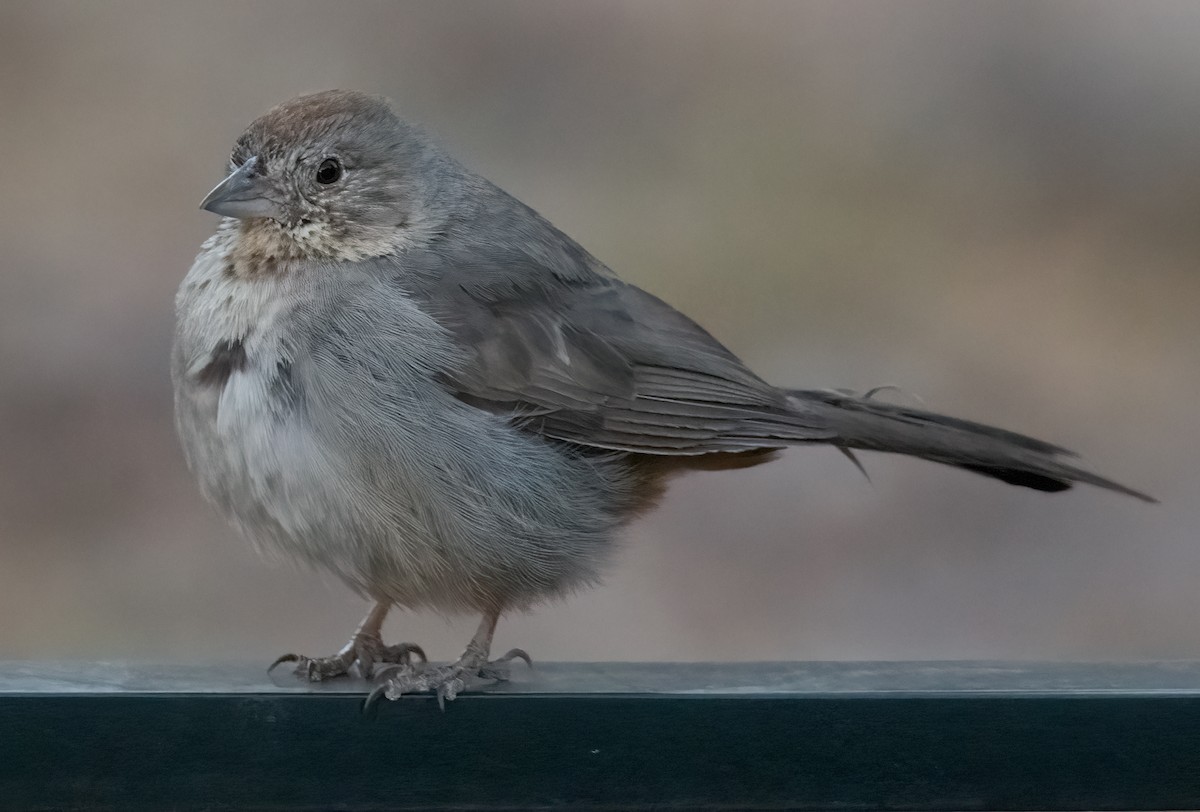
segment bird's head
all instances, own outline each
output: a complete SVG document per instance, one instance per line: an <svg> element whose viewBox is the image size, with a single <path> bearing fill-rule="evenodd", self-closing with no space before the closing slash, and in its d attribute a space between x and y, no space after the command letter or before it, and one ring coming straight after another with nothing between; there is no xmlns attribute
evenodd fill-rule
<svg viewBox="0 0 1200 812"><path fill-rule="evenodd" d="M383 98L351 91L335 90L299 97L274 108L253 122L235 143L230 160L231 173L200 203L203 209L240 221L240 236L263 258L275 260L306 259L355 260L392 253L405 247L430 228L430 203L436 196L440 178L448 171L448 160L417 129L402 121Z"/></svg>

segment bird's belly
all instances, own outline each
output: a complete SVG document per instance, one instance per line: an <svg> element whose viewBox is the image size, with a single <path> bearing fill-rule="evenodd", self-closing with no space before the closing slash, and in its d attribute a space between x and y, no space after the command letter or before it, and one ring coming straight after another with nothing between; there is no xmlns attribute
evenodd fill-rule
<svg viewBox="0 0 1200 812"><path fill-rule="evenodd" d="M470 407L448 395L426 372L404 368L405 345L383 352L329 351L295 356L295 342L283 339L305 331L269 310L231 323L219 333L191 331L185 317L174 364L177 422L187 457L205 495L264 553L331 571L362 593L398 604L449 611L528 604L594 578L621 518L617 507L628 482L601 462L565 455L500 418ZM222 377L203 372L215 357L214 346L226 348ZM363 364L377 358L389 359L390 367L364 371Z"/></svg>
<svg viewBox="0 0 1200 812"><path fill-rule="evenodd" d="M474 489L439 480L428 470L410 470L401 459L365 472L359 456L311 428L303 413L282 408L266 375L256 375L252 367L232 375L217 398L202 391L180 400L179 419L189 459L206 497L218 506L259 551L269 558L294 560L333 573L364 595L409 607L434 607L444 611L479 610L497 603L513 603L507 594L514 583L530 584L530 598L559 591L577 578L566 559L557 566L544 547L558 540L551 532L540 538L536 556L523 547L533 540L513 537L498 526L495 535L474 533L476 522L463 522L464 511L476 516L486 515L492 506L464 504ZM423 454L423 458L445 475L445 460ZM529 561L536 561L537 571L525 572Z"/></svg>
<svg viewBox="0 0 1200 812"><path fill-rule="evenodd" d="M177 399L177 419L187 458L205 496L226 514L247 536L267 552L299 553L289 547L302 538L292 497L303 485L296 480L311 476L305 472L320 464L295 418L270 401L267 384L255 369L233 373L219 390L206 389L202 384L191 385Z"/></svg>

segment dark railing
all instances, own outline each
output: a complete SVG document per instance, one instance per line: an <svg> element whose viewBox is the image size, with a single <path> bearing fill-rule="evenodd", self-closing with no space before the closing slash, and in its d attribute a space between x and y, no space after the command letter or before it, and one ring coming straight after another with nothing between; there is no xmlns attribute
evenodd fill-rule
<svg viewBox="0 0 1200 812"><path fill-rule="evenodd" d="M115 810L656 809L955 810L1200 809L1200 663L1113 664L862 663L634 664L546 664L515 674L513 682L462 695L442 712L429 696L382 704L374 718L360 712L366 684L298 686L287 678L274 685L258 667L137 667L120 665L0 663L0 810L105 809Z"/></svg>

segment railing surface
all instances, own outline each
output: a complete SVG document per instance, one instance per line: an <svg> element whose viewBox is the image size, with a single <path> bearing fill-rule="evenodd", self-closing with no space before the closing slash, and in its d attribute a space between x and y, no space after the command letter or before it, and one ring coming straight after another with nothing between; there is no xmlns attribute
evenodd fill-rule
<svg viewBox="0 0 1200 812"><path fill-rule="evenodd" d="M343 681L307 687L282 674L270 681L259 666L135 666L107 663L0 663L0 809L231 810L540 809L722 809L954 810L1200 809L1200 663L1064 664L859 662L707 664L540 664L530 672L518 667L512 682L465 693L441 711L429 696L382 703L374 718L359 712L369 684Z"/></svg>

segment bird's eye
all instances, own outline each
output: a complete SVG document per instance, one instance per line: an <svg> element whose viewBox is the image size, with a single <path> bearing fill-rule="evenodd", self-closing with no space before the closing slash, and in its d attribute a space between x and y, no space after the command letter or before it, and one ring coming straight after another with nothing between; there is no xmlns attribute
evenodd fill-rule
<svg viewBox="0 0 1200 812"><path fill-rule="evenodd" d="M321 162L316 173L316 182L326 185L334 183L339 180L342 174L342 167L339 161L334 158L327 158Z"/></svg>

